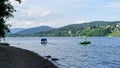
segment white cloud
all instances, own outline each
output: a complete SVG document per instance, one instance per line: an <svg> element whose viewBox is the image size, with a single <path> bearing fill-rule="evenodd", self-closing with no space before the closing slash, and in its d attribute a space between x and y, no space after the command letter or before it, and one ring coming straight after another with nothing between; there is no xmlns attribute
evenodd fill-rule
<svg viewBox="0 0 120 68"><path fill-rule="evenodd" d="M36 19L40 18L47 17L52 14L52 12L48 10L44 10L37 7L36 8L32 7L34 8L30 7L32 8L27 8L22 10L20 13L21 17L24 18L36 18Z"/></svg>
<svg viewBox="0 0 120 68"><path fill-rule="evenodd" d="M106 7L116 9L120 9L120 2L110 2L109 4L104 7Z"/></svg>
<svg viewBox="0 0 120 68"><path fill-rule="evenodd" d="M74 23L79 24L84 23L88 21L82 20L78 20Z"/></svg>
<svg viewBox="0 0 120 68"><path fill-rule="evenodd" d="M15 20L13 23L10 23L10 24L12 24L12 27L11 28L19 28L20 27L20 28L28 28L32 26L33 27L33 26L36 26L35 23L32 21L21 20L21 21L20 20ZM9 22L8 23L9 23Z"/></svg>
<svg viewBox="0 0 120 68"><path fill-rule="evenodd" d="M20 4L15 5L15 7L17 10L17 12L15 14L15 19L14 17L15 21L13 22L18 22L13 24L13 27L33 27L37 26L46 25L50 26L59 27L64 26L70 24L78 24L86 22L92 20L99 20L97 19L104 20L110 18L112 16L115 18L116 18L117 15L118 17L118 13L116 11L112 11L113 9L114 8L118 9L120 5L120 3L118 2L111 2L110 0L108 4L108 1L94 0L43 0L45 1L41 0L36 1L32 0L22 0L26 3L25 4L23 3L19 5ZM10 0L13 2L14 2L14 0ZM107 6L103 6L106 5L107 2ZM113 14L114 14L114 16L112 15ZM93 3L94 1L94 5ZM111 20L113 20L112 18ZM106 8L107 7L107 10ZM112 10L111 9L112 7ZM116 14L116 16L115 15Z"/></svg>
<svg viewBox="0 0 120 68"><path fill-rule="evenodd" d="M47 20L44 18L43 17L42 21L38 19L36 20L29 20L23 19L25 20L20 20L18 19L17 21L17 19L13 21L12 19L11 22L12 22L14 23L10 23L10 21L8 22L13 25L12 26L11 28L16 28L20 27L23 28L27 28L39 26L45 25L48 26L56 27L60 27L71 24L76 22L76 19L72 17L52 17L51 19Z"/></svg>
<svg viewBox="0 0 120 68"><path fill-rule="evenodd" d="M40 17L45 17L51 14L51 12L50 11L46 11L42 13L41 12Z"/></svg>

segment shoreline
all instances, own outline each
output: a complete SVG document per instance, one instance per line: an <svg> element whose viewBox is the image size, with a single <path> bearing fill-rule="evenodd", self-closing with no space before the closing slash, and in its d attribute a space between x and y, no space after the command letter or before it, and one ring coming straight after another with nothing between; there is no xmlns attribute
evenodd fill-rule
<svg viewBox="0 0 120 68"><path fill-rule="evenodd" d="M38 53L35 53L31 51L15 47L9 46L0 45L0 68L57 68L55 65L46 59L45 59L37 54Z"/></svg>

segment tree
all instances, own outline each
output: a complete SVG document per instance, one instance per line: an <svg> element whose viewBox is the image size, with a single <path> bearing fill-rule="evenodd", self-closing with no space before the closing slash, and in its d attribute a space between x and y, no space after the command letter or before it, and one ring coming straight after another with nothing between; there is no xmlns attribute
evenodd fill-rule
<svg viewBox="0 0 120 68"><path fill-rule="evenodd" d="M9 0L0 0L0 40L1 38L5 38L5 36L6 30L7 32L11 32L10 31L8 27L8 23L7 25L6 22L10 17L13 17L13 14L12 13L16 11L13 6ZM21 0L14 0L17 1L20 3L21 3Z"/></svg>

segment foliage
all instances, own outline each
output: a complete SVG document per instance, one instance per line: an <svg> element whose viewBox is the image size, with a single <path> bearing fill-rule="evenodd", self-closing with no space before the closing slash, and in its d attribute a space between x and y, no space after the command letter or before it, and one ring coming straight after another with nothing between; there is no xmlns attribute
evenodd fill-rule
<svg viewBox="0 0 120 68"><path fill-rule="evenodd" d="M13 6L9 0L0 0L0 38L3 37L5 37L5 33L6 31L9 32L9 28L7 27L10 25L6 24L6 22L10 17L13 17L13 14L12 13L16 11ZM21 2L21 0L15 0L18 1L20 4Z"/></svg>
<svg viewBox="0 0 120 68"><path fill-rule="evenodd" d="M107 35L110 36L120 36L120 31L115 31L109 34Z"/></svg>

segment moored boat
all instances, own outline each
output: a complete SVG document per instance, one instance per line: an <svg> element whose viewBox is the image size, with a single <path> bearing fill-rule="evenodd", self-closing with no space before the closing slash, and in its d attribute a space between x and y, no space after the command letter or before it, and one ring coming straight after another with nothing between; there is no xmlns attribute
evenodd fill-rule
<svg viewBox="0 0 120 68"><path fill-rule="evenodd" d="M89 41L87 41L87 37L85 36L80 37L82 38L82 41L77 43L79 44L77 45L85 44L83 45L91 44L91 42Z"/></svg>
<svg viewBox="0 0 120 68"><path fill-rule="evenodd" d="M89 41L82 41L84 42L80 42L80 44L91 44L91 42Z"/></svg>
<svg viewBox="0 0 120 68"><path fill-rule="evenodd" d="M41 40L41 44L47 44L48 43L46 38L42 38Z"/></svg>

